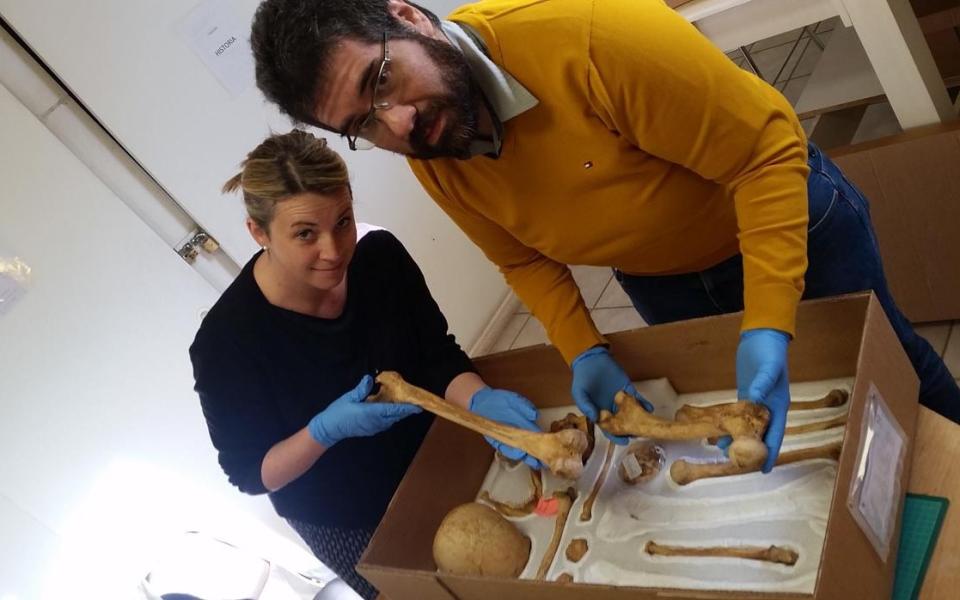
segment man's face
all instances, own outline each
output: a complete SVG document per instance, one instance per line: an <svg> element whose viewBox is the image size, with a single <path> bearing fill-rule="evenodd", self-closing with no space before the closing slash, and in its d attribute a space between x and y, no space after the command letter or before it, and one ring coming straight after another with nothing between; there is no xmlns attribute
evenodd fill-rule
<svg viewBox="0 0 960 600"><path fill-rule="evenodd" d="M379 81L376 103L380 107L361 135L380 148L423 159L443 157L468 158L469 143L476 137L480 96L463 55L447 42L423 36L387 40L389 62ZM322 87L315 105L315 118L341 134L354 134L369 114L383 54L383 45L344 39L333 52L325 78L328 83Z"/></svg>

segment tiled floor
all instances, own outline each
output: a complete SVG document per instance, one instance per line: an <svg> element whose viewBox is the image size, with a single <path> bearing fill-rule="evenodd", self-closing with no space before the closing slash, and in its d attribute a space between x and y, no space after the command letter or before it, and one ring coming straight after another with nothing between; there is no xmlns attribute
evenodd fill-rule
<svg viewBox="0 0 960 600"><path fill-rule="evenodd" d="M591 266L575 266L570 268L581 290L584 300L590 309L595 323L602 333L620 331L646 326L633 308L629 299L613 277L611 269ZM495 352L548 342L545 330L537 320L531 316L525 307L521 307L518 313L513 316L491 351Z"/></svg>
<svg viewBox="0 0 960 600"><path fill-rule="evenodd" d="M577 266L571 268L580 287L582 295L590 308L595 323L602 333L609 333L642 327L646 325L633 308L628 298L614 278L610 269L597 267ZM953 375L960 380L960 321L924 324L917 326L917 332L927 339L944 360ZM522 307L511 319L490 352L496 352L549 342L542 325Z"/></svg>
<svg viewBox="0 0 960 600"><path fill-rule="evenodd" d="M792 104L797 101L805 83L813 71L834 28L839 26L839 17L752 44L747 49L762 77L782 91ZM605 334L645 326L608 268L576 266L571 268L575 279L599 329ZM512 317L491 351L495 352L548 342L543 326L523 307ZM926 324L918 327L918 332L926 338L943 357L954 376L960 378L960 321L950 323ZM857 138L868 139L897 131L898 126L888 105L881 104L870 107L857 133ZM740 51L728 54L742 68L753 70Z"/></svg>

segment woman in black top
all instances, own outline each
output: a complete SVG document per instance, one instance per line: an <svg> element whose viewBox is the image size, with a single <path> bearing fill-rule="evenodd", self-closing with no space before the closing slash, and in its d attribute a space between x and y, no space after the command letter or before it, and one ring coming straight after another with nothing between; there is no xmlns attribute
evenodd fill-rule
<svg viewBox="0 0 960 600"><path fill-rule="evenodd" d="M248 212L247 229L263 249L254 256L206 316L190 349L196 385L213 444L229 480L246 494L268 493L278 513L294 527L319 557L367 599L377 592L353 570L432 419L414 406L363 402L374 386L371 375L384 370L397 370L407 381L486 417L535 431L537 411L528 400L512 392L486 387L454 339L416 264L395 237L384 230L370 231L357 240L348 175L343 160L322 141L300 130L270 137L247 156L241 172L224 186L225 192L241 189ZM505 455L539 468L537 461L518 450L492 442Z"/></svg>

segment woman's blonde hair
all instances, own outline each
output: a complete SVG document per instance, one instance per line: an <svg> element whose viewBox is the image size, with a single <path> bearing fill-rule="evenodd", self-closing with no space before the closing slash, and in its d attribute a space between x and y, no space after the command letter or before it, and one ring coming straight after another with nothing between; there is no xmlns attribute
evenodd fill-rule
<svg viewBox="0 0 960 600"><path fill-rule="evenodd" d="M326 140L296 128L289 133L272 135L250 152L241 164L241 171L225 183L222 189L224 194L242 190L248 216L266 232L273 219L277 203L301 193L327 194L344 188L350 193L349 175L346 165L338 153L328 147Z"/></svg>

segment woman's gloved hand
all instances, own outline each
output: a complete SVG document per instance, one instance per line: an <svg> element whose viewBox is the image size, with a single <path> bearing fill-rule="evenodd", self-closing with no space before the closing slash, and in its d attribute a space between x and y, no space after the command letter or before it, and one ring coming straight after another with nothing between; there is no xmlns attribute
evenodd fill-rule
<svg viewBox="0 0 960 600"><path fill-rule="evenodd" d="M782 444L790 400L789 380L787 366L787 354L790 337L787 333L774 329L759 328L744 331L741 335L736 357L736 373L738 398L761 404L770 410L770 420L764 441L768 449L768 456L762 469L764 473L770 473L776 461ZM730 442L727 437L720 446L726 449Z"/></svg>
<svg viewBox="0 0 960 600"><path fill-rule="evenodd" d="M535 432L542 431L536 422L538 415L538 410L529 400L520 395L510 391L483 387L474 393L469 404L469 411L491 420L515 427ZM497 440L485 436L486 441L507 458L513 460L522 461L534 469L540 469L542 465L540 461L521 450L507 445Z"/></svg>
<svg viewBox="0 0 960 600"><path fill-rule="evenodd" d="M325 409L312 418L308 425L308 429L312 437L320 444L328 449L338 442L346 438L371 436L386 430L405 417L421 412L421 408L410 404L370 402L365 401L373 388L374 382L371 376L365 375L356 387L338 398Z"/></svg>
<svg viewBox="0 0 960 600"><path fill-rule="evenodd" d="M588 349L576 357L571 365L573 376L573 380L571 393L576 404L583 414L592 422L596 422L599 417L599 412L604 409L614 414L618 411L613 399L618 391L624 391L633 396L647 412L653 412L653 406L639 394L622 368L614 359L606 348L598 346ZM604 431L604 435L616 444L626 445L630 438L611 435Z"/></svg>

